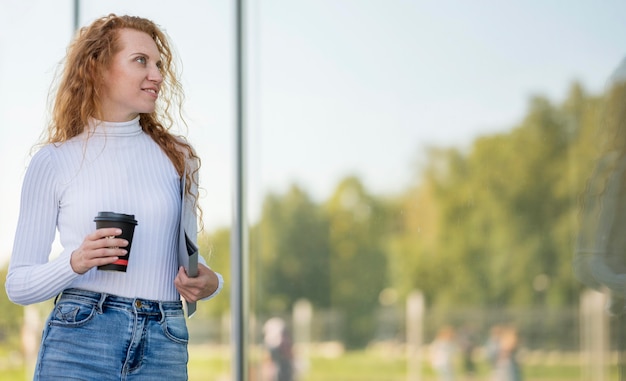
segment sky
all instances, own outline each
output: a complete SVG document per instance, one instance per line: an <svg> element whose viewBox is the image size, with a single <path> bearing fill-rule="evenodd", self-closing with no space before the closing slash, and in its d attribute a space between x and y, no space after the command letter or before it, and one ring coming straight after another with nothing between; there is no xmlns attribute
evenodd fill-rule
<svg viewBox="0 0 626 381"><path fill-rule="evenodd" d="M330 194L342 176L357 174L371 192L383 194L399 192L414 181L415 163L427 145L468 145L478 136L511 129L524 115L530 96L541 95L559 103L574 80L590 92L600 92L611 72L626 55L626 1L604 0L601 7L593 0L442 1L414 0L249 0L246 30L248 159L250 214L254 216L266 191L281 192L296 182L321 201ZM234 45L233 2L224 0L184 1L80 1L80 25L109 13L132 14L150 18L167 30L182 63L182 80L186 95L187 135L202 157L202 202L207 230L228 225L231 219L234 152ZM21 182L32 150L46 125L48 90L73 34L73 0L0 0L0 127L4 135L0 141L0 200L0 262L9 257L19 211Z"/></svg>

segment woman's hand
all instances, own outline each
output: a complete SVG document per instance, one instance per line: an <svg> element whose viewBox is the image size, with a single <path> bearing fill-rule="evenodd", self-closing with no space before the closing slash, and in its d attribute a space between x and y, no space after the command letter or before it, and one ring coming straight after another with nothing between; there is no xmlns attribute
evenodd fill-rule
<svg viewBox="0 0 626 381"><path fill-rule="evenodd" d="M211 295L216 291L219 285L219 280L217 276L213 271L203 264L199 263L198 266L198 273L197 277L189 277L186 272L183 266L181 266L175 280L175 286L182 297L188 302L195 302Z"/></svg>
<svg viewBox="0 0 626 381"><path fill-rule="evenodd" d="M78 249L72 252L70 262L73 271L79 274L83 274L94 267L113 263L122 256L127 254L127 250L123 249L129 244L125 239L114 238L123 232L118 228L103 228L97 230L86 237Z"/></svg>

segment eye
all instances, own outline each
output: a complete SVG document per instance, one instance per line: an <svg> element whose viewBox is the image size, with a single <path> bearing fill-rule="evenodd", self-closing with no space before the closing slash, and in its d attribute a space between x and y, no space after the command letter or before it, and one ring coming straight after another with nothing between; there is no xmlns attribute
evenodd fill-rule
<svg viewBox="0 0 626 381"><path fill-rule="evenodd" d="M146 65L147 61L146 57L142 56L139 56L135 58L135 61L143 65Z"/></svg>

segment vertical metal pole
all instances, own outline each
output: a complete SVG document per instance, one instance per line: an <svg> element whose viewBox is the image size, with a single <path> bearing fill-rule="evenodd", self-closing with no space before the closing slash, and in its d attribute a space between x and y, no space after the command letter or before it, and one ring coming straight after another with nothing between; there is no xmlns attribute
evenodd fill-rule
<svg viewBox="0 0 626 381"><path fill-rule="evenodd" d="M234 192L233 219L231 237L231 290L232 348L233 352L232 371L234 381L244 381L248 380L247 363L247 325L245 319L249 316L248 307L247 266L248 268L247 243L246 193L245 188L246 151L245 142L246 132L245 125L245 32L244 28L245 17L243 0L235 0L235 7L235 125Z"/></svg>
<svg viewBox="0 0 626 381"><path fill-rule="evenodd" d="M79 29L80 25L80 0L74 0L73 11L73 20L74 32L75 32Z"/></svg>

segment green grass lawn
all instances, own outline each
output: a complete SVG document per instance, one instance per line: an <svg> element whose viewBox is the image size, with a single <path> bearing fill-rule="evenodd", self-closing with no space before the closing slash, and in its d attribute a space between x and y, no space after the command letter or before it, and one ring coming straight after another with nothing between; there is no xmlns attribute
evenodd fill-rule
<svg viewBox="0 0 626 381"><path fill-rule="evenodd" d="M405 381L407 377L407 364L400 356L383 356L365 351L346 352L337 358L312 357L305 371L301 375L298 381ZM230 374L230 349L224 349L201 347L194 347L190 349L189 381L232 381ZM580 367L576 365L523 365L524 381L573 381L582 380ZM0 381L28 380L25 367L14 362L2 361L0 371ZM257 360L252 368L249 381L264 381L259 376L262 363L261 356L256 356ZM422 368L422 381L432 381L436 380L430 368L425 364ZM479 374L473 379L478 380L485 380L489 369L483 364L479 364Z"/></svg>
<svg viewBox="0 0 626 381"><path fill-rule="evenodd" d="M367 351L350 351L337 358L312 357L306 369L300 375L297 381L407 381L407 364L405 359L401 356L375 354ZM190 373L189 381L232 381L230 377L230 370L229 353L216 352L214 348L203 350L192 350L189 369ZM523 365L523 371L524 381L582 381L581 367L573 364L563 365ZM250 373L249 381L267 381L260 377L263 362L260 355L250 354L255 360ZM438 380L428 365L423 365L421 371L421 381L433 381ZM488 380L489 369L486 364L479 364L474 380ZM458 380L465 380L461 376Z"/></svg>

